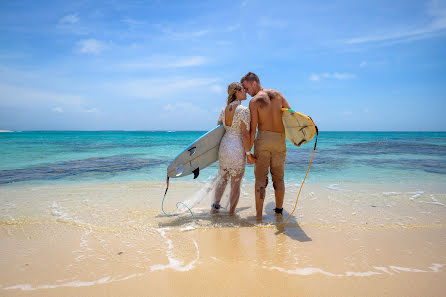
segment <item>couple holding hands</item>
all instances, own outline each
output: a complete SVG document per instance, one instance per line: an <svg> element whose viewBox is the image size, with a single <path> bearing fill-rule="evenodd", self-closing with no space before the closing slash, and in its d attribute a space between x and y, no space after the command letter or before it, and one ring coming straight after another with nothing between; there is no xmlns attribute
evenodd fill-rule
<svg viewBox="0 0 446 297"><path fill-rule="evenodd" d="M223 124L226 131L221 141L219 151L219 161L218 180L215 191L214 203L212 204L211 213L217 213L220 208L220 201L227 185L230 184L230 215L234 214L239 199L241 182L244 175L246 163L254 164L255 180L255 191L256 213L257 220L262 220L263 204L265 196L265 190L268 183L268 172L270 170L275 194L276 214L282 214L285 190L284 181L284 171L286 155L285 130L282 120L282 108L291 108L280 92L272 89L263 89L258 76L252 72L248 72L239 83L231 83L228 87L228 95L227 106L221 111L218 121L218 125ZM249 103L249 108L241 105L241 101L246 100L246 92L252 97ZM251 154L251 149L254 144L254 154Z"/></svg>

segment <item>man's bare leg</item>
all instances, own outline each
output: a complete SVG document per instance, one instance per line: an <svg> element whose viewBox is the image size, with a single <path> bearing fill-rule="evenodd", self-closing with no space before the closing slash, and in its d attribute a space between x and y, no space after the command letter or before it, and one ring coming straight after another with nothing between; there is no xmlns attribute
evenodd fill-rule
<svg viewBox="0 0 446 297"><path fill-rule="evenodd" d="M255 191L256 205L256 217L257 221L262 221L263 206L265 197L265 187L260 187Z"/></svg>
<svg viewBox="0 0 446 297"><path fill-rule="evenodd" d="M277 209L281 209L283 208L283 204L284 198L285 190L275 190L275 197L276 207Z"/></svg>

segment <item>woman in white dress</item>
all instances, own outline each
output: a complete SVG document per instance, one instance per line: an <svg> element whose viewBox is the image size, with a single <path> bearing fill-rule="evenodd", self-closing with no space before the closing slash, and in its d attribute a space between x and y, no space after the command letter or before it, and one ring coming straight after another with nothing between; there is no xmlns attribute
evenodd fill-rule
<svg viewBox="0 0 446 297"><path fill-rule="evenodd" d="M220 201L227 185L230 184L230 196L229 200L230 204L229 214L233 215L239 199L241 182L244 175L247 155L250 153L250 136L249 132L250 126L250 113L249 108L241 105L241 101L246 100L246 93L240 83L233 82L228 87L228 95L227 106L222 110L218 121L218 125L223 123L226 131L221 141L219 149L219 168L215 193L214 202L211 209L211 213L217 213L220 208Z"/></svg>

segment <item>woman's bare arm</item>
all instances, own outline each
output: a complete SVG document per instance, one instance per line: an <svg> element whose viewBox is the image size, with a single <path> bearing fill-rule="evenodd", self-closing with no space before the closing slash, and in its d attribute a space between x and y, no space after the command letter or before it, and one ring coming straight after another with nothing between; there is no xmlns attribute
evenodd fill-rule
<svg viewBox="0 0 446 297"><path fill-rule="evenodd" d="M242 135L242 139L245 151L246 152L252 151L251 150L251 143L249 130L243 121L242 123L241 121Z"/></svg>

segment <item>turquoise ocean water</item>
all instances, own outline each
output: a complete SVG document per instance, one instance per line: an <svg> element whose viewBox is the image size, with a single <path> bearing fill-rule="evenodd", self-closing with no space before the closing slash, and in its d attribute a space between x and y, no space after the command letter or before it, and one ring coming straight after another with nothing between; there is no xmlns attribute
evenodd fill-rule
<svg viewBox="0 0 446 297"><path fill-rule="evenodd" d="M177 154L206 131L168 131L126 132L122 131L88 132L69 132L22 132L0 133L0 185L59 184L131 181L165 181L167 167ZM320 132L316 153L306 182L319 183L365 182L370 183L446 183L446 132ZM288 147L285 176L286 182L300 182L304 176L310 159L315 140L299 148L287 143ZM198 181L206 181L215 176L219 163L215 164L201 171ZM248 165L245 176L245 181L254 182L253 167ZM192 181L192 175L177 180L180 181Z"/></svg>

